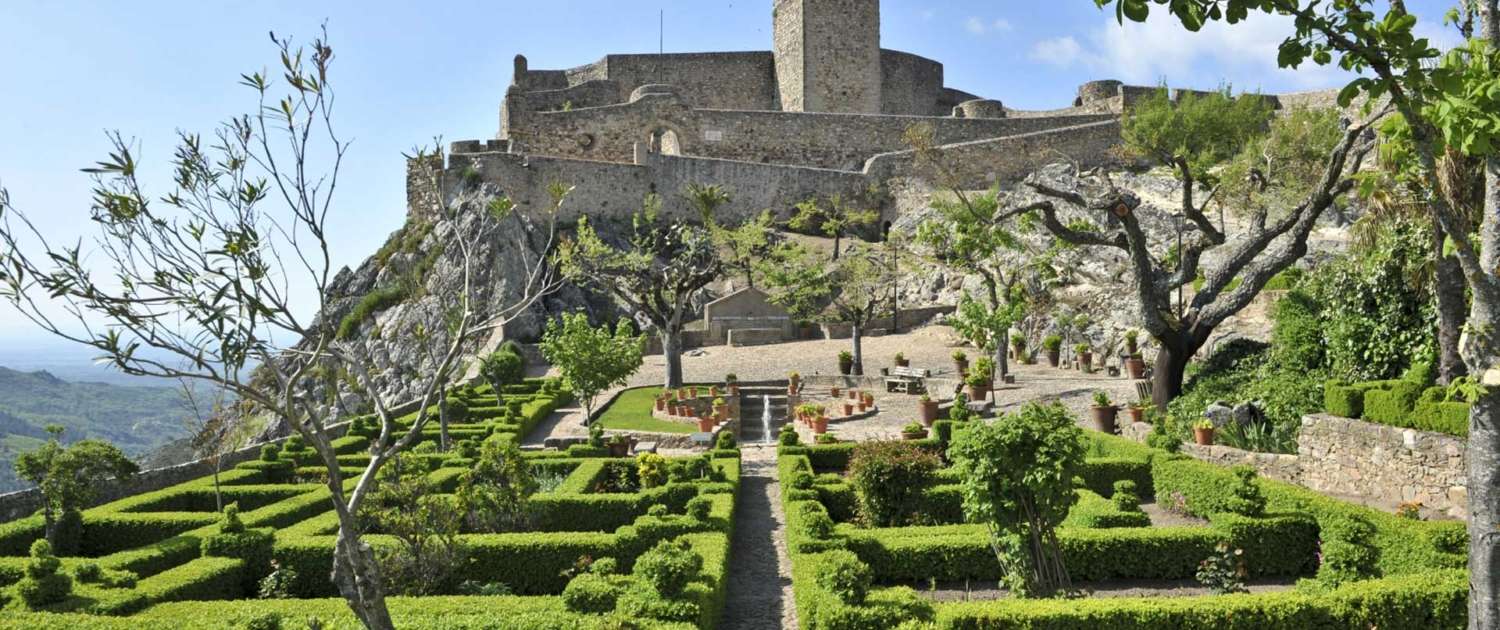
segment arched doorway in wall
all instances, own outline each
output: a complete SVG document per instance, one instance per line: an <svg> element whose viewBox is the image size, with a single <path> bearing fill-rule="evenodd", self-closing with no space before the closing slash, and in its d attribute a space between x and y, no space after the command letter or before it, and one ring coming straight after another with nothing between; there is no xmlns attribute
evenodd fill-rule
<svg viewBox="0 0 1500 630"><path fill-rule="evenodd" d="M650 133L650 145L652 153L677 156L682 155L682 147L679 136L675 130L664 127L658 127Z"/></svg>

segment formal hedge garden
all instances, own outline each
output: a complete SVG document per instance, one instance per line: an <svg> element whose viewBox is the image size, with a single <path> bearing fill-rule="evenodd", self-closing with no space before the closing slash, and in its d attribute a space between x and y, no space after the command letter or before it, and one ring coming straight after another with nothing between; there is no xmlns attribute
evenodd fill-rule
<svg viewBox="0 0 1500 630"><path fill-rule="evenodd" d="M225 513L218 512L212 478L203 478L84 510L81 533L66 552L37 554L32 545L44 535L40 516L0 525L0 627L171 628L198 627L301 628L311 616L330 628L358 627L329 578L337 523L322 467L311 450L294 439L220 475ZM543 482L524 502L524 519L498 533L457 533L464 559L443 582L456 585L417 597L392 597L391 608L398 628L490 628L498 618L517 628L567 628L605 625L629 617L645 627L714 627L724 604L727 561L740 470L737 450L719 450L694 458L606 458L601 449L584 445L568 451L519 451L528 474ZM569 398L554 380L533 379L505 387L498 398L487 385L466 390L450 401L452 450L439 453L436 425L400 462L433 495L423 506L457 503L462 483L484 453L507 448ZM336 444L349 492L368 458L370 422L358 420ZM396 527L372 518L363 538L379 552L401 545ZM47 584L70 580L71 588L48 600L36 577L55 565Z"/></svg>
<svg viewBox="0 0 1500 630"><path fill-rule="evenodd" d="M874 527L849 465L857 445L782 445L778 461L793 569L796 608L803 628L889 628L912 622L939 628L1462 628L1466 620L1465 533L1463 523L1408 520L1275 481L1256 478L1248 469L1231 470L1100 433L1088 432L1082 437L1087 454L1074 486L1079 498L1057 531L1057 542L1074 585L1109 580L1192 580L1206 559L1223 549L1236 549L1246 577L1282 581L1287 588L1258 594L1026 599L1011 597L951 602L918 592L938 583L961 583L992 589L1002 573L986 525L964 522L961 489L951 468L933 468L911 502L908 520L895 525ZM1207 521L1197 526L1152 526L1135 508L1142 499L1153 497L1158 505ZM948 423L935 438L916 443L936 459L943 457L953 436L968 427Z"/></svg>

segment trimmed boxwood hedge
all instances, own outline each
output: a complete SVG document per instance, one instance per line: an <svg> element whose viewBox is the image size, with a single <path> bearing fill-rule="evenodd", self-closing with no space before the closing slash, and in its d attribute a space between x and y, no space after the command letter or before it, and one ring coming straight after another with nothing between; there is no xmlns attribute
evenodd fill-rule
<svg viewBox="0 0 1500 630"><path fill-rule="evenodd" d="M1176 505L1209 519L1208 526L1100 529L1065 527L1058 531L1067 567L1075 580L1126 578L1192 578L1199 563L1222 541L1243 549L1251 575L1305 577L1315 572L1320 522L1358 514L1374 523L1383 578L1350 584L1333 591L1302 590L1264 595L1174 598L1110 598L1075 600L1010 600L930 604L904 587L875 589L867 606L846 606L814 580L822 552L838 549L852 550L873 569L877 583L922 583L929 579L994 581L1000 574L983 525L863 529L847 524L836 525L828 537L819 537L812 518L831 513L847 493L834 476L817 477L806 447L783 448L778 461L798 615L805 627L891 628L906 621L932 619L938 628L1336 628L1403 627L1461 628L1465 623L1464 524L1411 521L1332 499L1302 488L1264 479L1258 481L1269 502L1266 515L1252 518L1226 512L1235 476L1227 469L1159 451L1112 436L1091 435L1087 438L1094 478L1085 480L1086 487L1101 486L1113 475L1132 478L1140 486L1153 488L1159 504ZM1109 503L1091 492L1083 492L1082 511ZM1141 471L1149 472L1151 486L1142 485Z"/></svg>

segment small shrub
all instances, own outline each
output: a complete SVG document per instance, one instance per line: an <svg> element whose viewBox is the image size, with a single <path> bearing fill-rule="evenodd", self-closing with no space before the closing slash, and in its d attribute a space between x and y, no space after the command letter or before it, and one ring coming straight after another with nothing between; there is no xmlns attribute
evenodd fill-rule
<svg viewBox="0 0 1500 630"><path fill-rule="evenodd" d="M731 450L737 448L737 444L734 435L728 431L722 431L717 435L715 446L716 450Z"/></svg>
<svg viewBox="0 0 1500 630"><path fill-rule="evenodd" d="M839 443L839 439L830 433L824 433L819 435L815 438L815 442L821 445L834 444Z"/></svg>
<svg viewBox="0 0 1500 630"><path fill-rule="evenodd" d="M72 580L68 575L57 572L61 562L53 554L51 545L44 539L39 539L33 543L30 549L30 557L25 566L24 577L14 585L14 592L25 604L28 608L36 609L66 600L72 591Z"/></svg>
<svg viewBox="0 0 1500 630"><path fill-rule="evenodd" d="M610 557L602 557L592 562L588 569L589 572L597 575L612 575L618 573L619 568L617 559Z"/></svg>
<svg viewBox="0 0 1500 630"><path fill-rule="evenodd" d="M1196 573L1196 580L1217 595L1249 592L1245 587L1244 580L1248 573L1245 563L1242 549L1234 548L1227 542L1220 542L1211 555L1201 562Z"/></svg>
<svg viewBox="0 0 1500 630"><path fill-rule="evenodd" d="M950 407L948 419L955 424L960 424L970 421L974 415L968 408L968 399L965 393L959 392L955 397Z"/></svg>
<svg viewBox="0 0 1500 630"><path fill-rule="evenodd" d="M585 573L576 576L568 582L561 596L564 605L570 611L588 614L601 614L613 611L620 594L620 588L606 577L590 573Z"/></svg>
<svg viewBox="0 0 1500 630"><path fill-rule="evenodd" d="M656 504L649 507L646 515L657 518L662 518L667 516L669 512L667 506L662 504Z"/></svg>
<svg viewBox="0 0 1500 630"><path fill-rule="evenodd" d="M1228 510L1234 513L1249 517L1257 517L1264 514L1266 499L1257 482L1257 471L1246 464L1232 468L1237 480L1231 491L1232 495L1228 500Z"/></svg>
<svg viewBox="0 0 1500 630"><path fill-rule="evenodd" d="M1180 451L1182 439L1168 430L1164 419L1158 419L1159 421L1153 423L1152 428L1146 439L1147 446L1163 450L1169 453L1176 453Z"/></svg>
<svg viewBox="0 0 1500 630"><path fill-rule="evenodd" d="M303 437L299 434L293 434L286 439L284 447L286 451L298 452L305 448L305 442Z"/></svg>
<svg viewBox="0 0 1500 630"><path fill-rule="evenodd" d="M270 612L257 615L246 621L243 627L246 630L282 630L284 627L284 616L280 613Z"/></svg>
<svg viewBox="0 0 1500 630"><path fill-rule="evenodd" d="M1361 516L1348 515L1324 522L1321 534L1321 562L1317 576L1320 581L1331 587L1354 581L1376 577L1379 550L1370 543L1376 532L1375 527Z"/></svg>
<svg viewBox="0 0 1500 630"><path fill-rule="evenodd" d="M697 578L703 567L703 559L692 550L685 540L662 541L639 557L635 562L634 575L644 579L663 597L674 597L681 593L688 583Z"/></svg>
<svg viewBox="0 0 1500 630"><path fill-rule="evenodd" d="M1114 492L1110 499L1118 511L1123 512L1139 512L1141 499L1137 493L1137 486L1135 482L1130 480L1118 480L1113 485Z"/></svg>
<svg viewBox="0 0 1500 630"><path fill-rule="evenodd" d="M778 444L781 446L797 446L799 442L799 437L794 426L787 424L780 429L778 436Z"/></svg>
<svg viewBox="0 0 1500 630"><path fill-rule="evenodd" d="M289 566L281 566L274 558L271 562L272 571L259 582L258 589L258 597L264 599L285 599L293 597L293 586L297 581L297 572Z"/></svg>
<svg viewBox="0 0 1500 630"><path fill-rule="evenodd" d="M1411 520L1423 520L1420 511L1422 506L1421 502L1411 501L1400 503L1395 512L1396 517Z"/></svg>
<svg viewBox="0 0 1500 630"><path fill-rule="evenodd" d="M831 518L824 509L810 505L804 512L803 521L805 530L809 536L815 539L824 540L832 537L834 530L834 524Z"/></svg>
<svg viewBox="0 0 1500 630"><path fill-rule="evenodd" d="M706 497L699 496L689 500L686 506L686 513L689 517L701 522L708 520L712 507L712 501Z"/></svg>
<svg viewBox="0 0 1500 630"><path fill-rule="evenodd" d="M873 571L851 551L838 550L824 554L819 563L816 578L817 585L831 593L845 604L854 605L863 604L869 591L873 578Z"/></svg>
<svg viewBox="0 0 1500 630"><path fill-rule="evenodd" d="M654 453L642 453L637 456L637 474L642 488L653 488L666 484L668 477L668 463L664 456Z"/></svg>
<svg viewBox="0 0 1500 630"><path fill-rule="evenodd" d="M889 527L915 523L919 519L923 501L923 491L930 485L941 463L937 456L909 442L867 442L856 445L849 463L849 478L858 498L861 517L867 524L877 527Z"/></svg>
<svg viewBox="0 0 1500 630"><path fill-rule="evenodd" d="M75 566L73 572L74 577L81 583L98 583L102 577L102 570L98 564L94 562L84 562Z"/></svg>
<svg viewBox="0 0 1500 630"><path fill-rule="evenodd" d="M276 444L267 444L262 447L260 457L261 461L272 462L278 461L281 448Z"/></svg>

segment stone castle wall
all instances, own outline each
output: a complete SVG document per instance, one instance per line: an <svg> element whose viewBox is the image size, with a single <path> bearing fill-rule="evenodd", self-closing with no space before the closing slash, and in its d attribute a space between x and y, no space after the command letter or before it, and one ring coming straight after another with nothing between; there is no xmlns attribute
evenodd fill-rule
<svg viewBox="0 0 1500 630"><path fill-rule="evenodd" d="M1072 126L984 140L953 144L939 147L967 188L984 188L999 183L1018 181L1045 164L1060 161L1075 161L1084 169L1120 163L1115 150L1121 143L1119 122L1114 116L1106 116L1103 120ZM877 180L916 174L913 152L908 150L874 156L864 170Z"/></svg>
<svg viewBox="0 0 1500 630"><path fill-rule="evenodd" d="M951 105L944 107L944 66L940 63L914 54L884 49L881 53L881 102L879 112L892 115L945 116L951 111Z"/></svg>
<svg viewBox="0 0 1500 630"><path fill-rule="evenodd" d="M916 123L930 125L939 144L950 144L1037 132L1114 119L1113 114L1014 118L951 118L760 111L696 109L671 94L651 94L630 103L597 108L532 113L507 128L507 137L517 141L517 150L540 155L611 161L630 161L635 143L648 141L651 133L659 129L674 131L683 154L714 158L853 170L861 169L867 160L879 154L904 150L903 134Z"/></svg>

